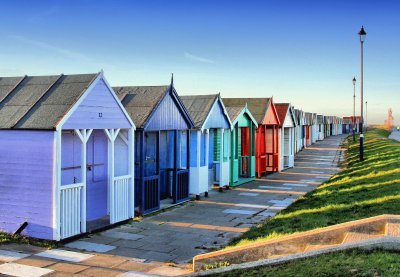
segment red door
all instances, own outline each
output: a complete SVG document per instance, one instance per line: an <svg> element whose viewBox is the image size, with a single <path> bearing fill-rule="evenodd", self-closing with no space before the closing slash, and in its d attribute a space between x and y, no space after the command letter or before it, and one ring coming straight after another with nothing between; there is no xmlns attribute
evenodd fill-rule
<svg viewBox="0 0 400 277"><path fill-rule="evenodd" d="M261 177L262 172L265 172L266 167L265 150L265 127L264 125L260 125L257 129L256 142L256 172L258 177Z"/></svg>
<svg viewBox="0 0 400 277"><path fill-rule="evenodd" d="M250 134L249 129L250 128L246 127L245 128L241 128L241 166L240 170L241 176L243 176L248 177L249 173L250 145Z"/></svg>

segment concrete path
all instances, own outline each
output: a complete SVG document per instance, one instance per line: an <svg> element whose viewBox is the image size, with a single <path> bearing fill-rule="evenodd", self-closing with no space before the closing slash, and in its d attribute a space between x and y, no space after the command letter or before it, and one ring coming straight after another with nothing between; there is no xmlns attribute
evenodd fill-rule
<svg viewBox="0 0 400 277"><path fill-rule="evenodd" d="M190 273L190 262L195 255L225 246L231 239L240 235L254 225L284 209L299 197L307 193L339 171L338 163L343 157L343 150L339 146L345 135L326 138L301 151L296 157L295 167L282 172L273 174L222 193L211 191L208 198L203 198L199 201L192 201L163 212L93 235L78 240L66 245L63 249L49 252L39 248L25 245L10 245L0 246L1 250L10 251L2 255L0 251L0 274L7 274L12 270L24 277L30 271L34 277L46 274L50 276L68 276L75 274L94 276L146 276L157 275L172 276Z"/></svg>
<svg viewBox="0 0 400 277"><path fill-rule="evenodd" d="M400 131L394 131L390 134L389 138L392 139L399 141L400 141Z"/></svg>

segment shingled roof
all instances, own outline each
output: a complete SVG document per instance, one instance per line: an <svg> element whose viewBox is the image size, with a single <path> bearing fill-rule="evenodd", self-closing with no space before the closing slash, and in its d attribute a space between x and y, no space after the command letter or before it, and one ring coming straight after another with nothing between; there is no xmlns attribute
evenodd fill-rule
<svg viewBox="0 0 400 277"><path fill-rule="evenodd" d="M247 104L247 106L251 113L255 119L260 125L263 121L267 111L271 98L223 98L224 105L227 107L231 107L244 106Z"/></svg>
<svg viewBox="0 0 400 277"><path fill-rule="evenodd" d="M213 94L209 95L194 95L180 96L183 103L190 116L193 121L196 128L201 128L205 122L206 119L212 108L214 103L219 96L218 94Z"/></svg>
<svg viewBox="0 0 400 277"><path fill-rule="evenodd" d="M170 86L165 85L163 86L133 86L117 87L113 87L113 89L122 103L137 128L143 128L155 107L160 103L164 96L169 90Z"/></svg>
<svg viewBox="0 0 400 277"><path fill-rule="evenodd" d="M40 130L54 129L59 122L72 107L96 78L98 73L94 74L62 75L42 76L6 77L0 77L0 129L42 129Z"/></svg>
<svg viewBox="0 0 400 277"><path fill-rule="evenodd" d="M279 120L282 126L285 120L286 115L288 111L290 104L286 103L275 103L275 105Z"/></svg>
<svg viewBox="0 0 400 277"><path fill-rule="evenodd" d="M230 117L231 122L235 122L235 121L239 115L240 115L244 108L245 107L226 107L227 112L229 117Z"/></svg>

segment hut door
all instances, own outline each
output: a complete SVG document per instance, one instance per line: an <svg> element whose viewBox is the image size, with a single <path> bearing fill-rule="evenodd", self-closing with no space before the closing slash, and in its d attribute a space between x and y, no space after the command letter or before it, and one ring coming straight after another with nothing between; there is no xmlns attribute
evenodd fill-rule
<svg viewBox="0 0 400 277"><path fill-rule="evenodd" d="M248 126L243 128L241 128L241 164L240 170L241 176L245 177L249 177L249 171L250 153L250 134Z"/></svg>
<svg viewBox="0 0 400 277"><path fill-rule="evenodd" d="M89 221L101 218L107 216L108 190L107 166L108 152L107 148L108 146L108 139L102 130L95 130L91 136L87 143L87 157L86 178L87 183L86 187L87 195L87 220Z"/></svg>

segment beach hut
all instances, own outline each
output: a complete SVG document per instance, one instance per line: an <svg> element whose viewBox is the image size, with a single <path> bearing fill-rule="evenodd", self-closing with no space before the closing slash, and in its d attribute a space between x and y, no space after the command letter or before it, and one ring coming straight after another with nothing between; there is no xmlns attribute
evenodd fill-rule
<svg viewBox="0 0 400 277"><path fill-rule="evenodd" d="M324 136L325 138L330 136L331 135L330 130L330 120L331 120L329 116L324 116Z"/></svg>
<svg viewBox="0 0 400 277"><path fill-rule="evenodd" d="M318 135L319 129L317 115L316 113L312 113L311 131L312 137L311 135L311 140L312 144L316 142L318 139Z"/></svg>
<svg viewBox="0 0 400 277"><path fill-rule="evenodd" d="M185 107L193 121L195 129L191 131L191 141L190 148L191 152L190 169L190 185L189 190L190 194L194 194L199 199L201 192L208 196L208 191L213 188L214 184L218 186L221 191L224 186L229 186L230 156L230 135L231 123L224 105L219 94L213 94L211 95L196 95L180 96L183 102Z"/></svg>
<svg viewBox="0 0 400 277"><path fill-rule="evenodd" d="M232 123L231 148L231 163L230 186L237 186L255 179L256 151L256 130L258 125L256 121L249 110L247 106L235 107L236 106L226 107L229 116Z"/></svg>
<svg viewBox="0 0 400 277"><path fill-rule="evenodd" d="M0 230L7 232L20 232L24 235L42 239L59 240L67 238L133 217L134 187L132 167L133 159L132 151L134 130L135 126L106 80L102 72L95 74L10 77L0 78Z"/></svg>
<svg viewBox="0 0 400 277"><path fill-rule="evenodd" d="M295 145L296 153L297 153L303 149L304 147L304 139L305 133L303 129L304 129L304 112L300 110L296 109L294 109L296 120L296 125L295 129L296 137L296 141Z"/></svg>
<svg viewBox="0 0 400 277"><path fill-rule="evenodd" d="M273 100L272 98L224 98L225 105L230 106L245 106L246 104L251 113L256 120L258 124L256 132L256 171L257 177L261 177L264 174L270 172L277 172L279 169L279 127L280 123Z"/></svg>
<svg viewBox="0 0 400 277"><path fill-rule="evenodd" d="M189 167L190 153L189 149L190 141L189 131L194 125L178 95L171 80L171 85L159 86L136 86L114 87L115 91L137 128L135 139L135 209L140 214L147 214L158 210L163 207L189 200Z"/></svg>
<svg viewBox="0 0 400 277"><path fill-rule="evenodd" d="M307 147L311 145L312 143L312 128L313 122L312 113L306 112L304 114L305 138L305 142L304 146Z"/></svg>
<svg viewBox="0 0 400 277"><path fill-rule="evenodd" d="M337 117L338 119L338 133L339 135L343 134L343 118L339 117Z"/></svg>
<svg viewBox="0 0 400 277"><path fill-rule="evenodd" d="M324 138L325 132L324 128L325 130L324 121L324 116L322 115L317 115L317 119L318 133L317 131L318 140L323 140Z"/></svg>
<svg viewBox="0 0 400 277"><path fill-rule="evenodd" d="M347 118L344 117L343 120L343 125L342 129L343 127L342 133L344 134L348 134L352 132L352 131L351 127L352 123L351 119Z"/></svg>
<svg viewBox="0 0 400 277"><path fill-rule="evenodd" d="M294 166L295 138L295 129L297 125L295 116L293 108L289 103L276 103L275 105L279 119L280 125L280 171Z"/></svg>
<svg viewBox="0 0 400 277"><path fill-rule="evenodd" d="M355 129L355 133L358 133L359 131L360 116L354 116L356 117L350 116L349 117L345 117L342 119L349 121L350 121L350 131L348 132L352 133L353 132L353 128Z"/></svg>

